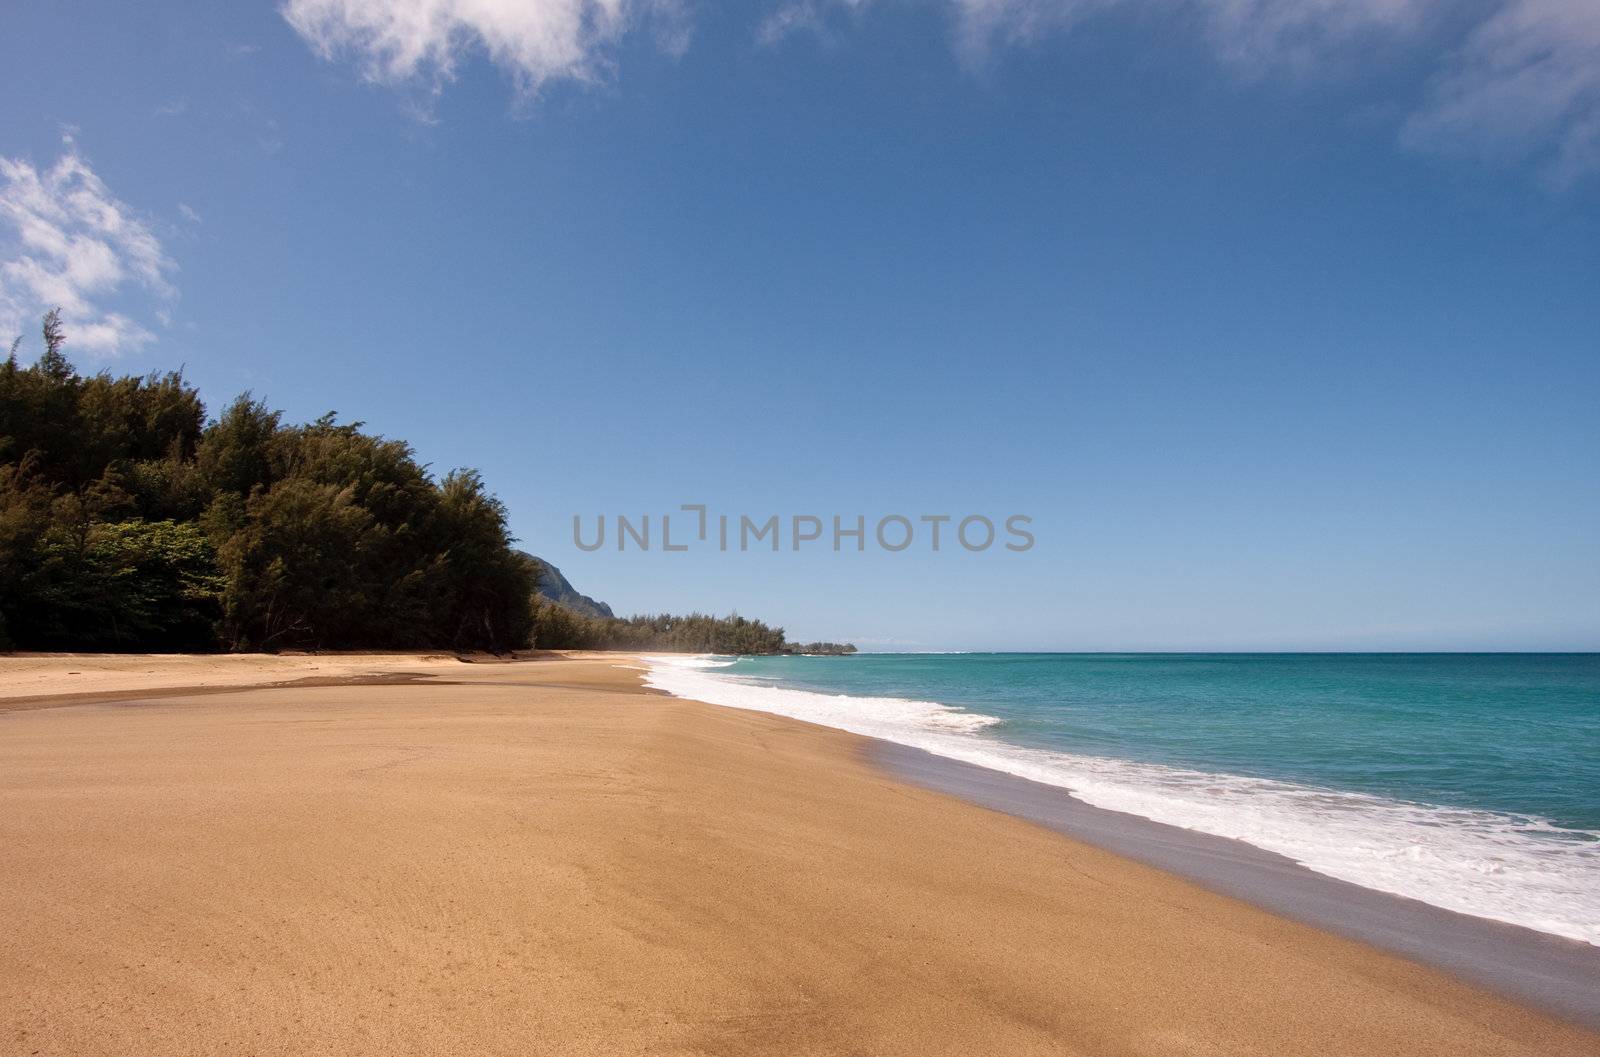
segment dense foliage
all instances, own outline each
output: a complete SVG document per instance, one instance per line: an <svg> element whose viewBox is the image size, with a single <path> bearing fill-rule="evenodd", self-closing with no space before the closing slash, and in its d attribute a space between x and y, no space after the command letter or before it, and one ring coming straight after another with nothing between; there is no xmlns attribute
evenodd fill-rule
<svg viewBox="0 0 1600 1057"><path fill-rule="evenodd" d="M540 599L537 605L535 643L539 648L655 651L726 654L731 655L795 653L854 653L854 646L815 642L801 647L786 642L784 629L739 616L718 617L695 613L687 616L645 615L621 618L584 615L556 602Z"/></svg>
<svg viewBox="0 0 1600 1057"><path fill-rule="evenodd" d="M841 656L853 654L858 652L855 645L847 643L817 642L802 644L787 644L784 652L801 655L824 655Z"/></svg>
<svg viewBox="0 0 1600 1057"><path fill-rule="evenodd" d="M533 625L534 568L510 546L505 511L474 471L457 471L435 481L407 445L325 417L307 425L284 425L280 414L243 395L209 424L197 392L176 372L138 377L80 376L61 352L64 337L55 313L45 318L45 352L32 367L19 367L14 351L0 368L0 647L97 650L339 648L440 648L506 650L528 645Z"/></svg>
<svg viewBox="0 0 1600 1057"><path fill-rule="evenodd" d="M762 622L735 615L721 618L697 613L686 616L657 615L611 618L584 616L560 604L541 599L537 607L535 645L545 649L650 650L732 654L779 653L784 647L784 629L770 627Z"/></svg>

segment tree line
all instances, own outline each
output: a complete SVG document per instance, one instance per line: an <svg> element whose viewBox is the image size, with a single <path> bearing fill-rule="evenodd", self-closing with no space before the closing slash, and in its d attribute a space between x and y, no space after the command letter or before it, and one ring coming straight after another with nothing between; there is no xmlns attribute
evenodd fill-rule
<svg viewBox="0 0 1600 1057"><path fill-rule="evenodd" d="M555 602L539 599L536 616L536 646L549 649L625 650L732 654L773 654L787 652L784 629L740 616L718 617L697 613L682 616L666 615L638 615L626 618L586 616Z"/></svg>
<svg viewBox="0 0 1600 1057"><path fill-rule="evenodd" d="M724 618L695 612L685 616L662 614L620 618L582 614L552 599L536 598L536 644L539 648L706 653L733 655L809 654L845 655L857 652L854 645L822 642L795 644L787 641L784 629L735 614Z"/></svg>
<svg viewBox="0 0 1600 1057"><path fill-rule="evenodd" d="M781 629L739 616L588 617L536 596L539 561L513 548L505 509L474 470L457 470L435 479L407 443L363 432L361 422L339 423L333 414L296 426L246 392L209 421L198 391L177 371L139 376L81 375L62 352L66 338L57 311L44 318L44 352L33 366L20 366L15 342L0 369L0 649L151 651L323 649L435 649L509 651L526 647L653 650L728 653L844 652L830 644L791 647Z"/></svg>
<svg viewBox="0 0 1600 1057"><path fill-rule="evenodd" d="M505 509L471 469L434 479L405 442L374 436L329 414L307 425L285 425L280 414L245 393L209 423L198 393L177 371L136 377L81 376L62 352L65 337L57 312L44 320L44 353L32 367L18 365L15 344L0 370L0 645L30 649L159 650L322 648L434 648L506 650L527 645L533 628L533 568L510 547Z"/></svg>

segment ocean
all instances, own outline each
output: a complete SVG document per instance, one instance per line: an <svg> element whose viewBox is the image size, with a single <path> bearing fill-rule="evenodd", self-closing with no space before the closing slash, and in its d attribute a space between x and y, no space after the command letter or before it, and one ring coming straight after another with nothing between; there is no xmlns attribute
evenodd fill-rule
<svg viewBox="0 0 1600 1057"><path fill-rule="evenodd" d="M850 657L652 658L649 684L683 697L778 714L895 742L1060 787L1089 804L1256 845L1335 878L1453 910L1600 945L1600 654L863 654Z"/></svg>

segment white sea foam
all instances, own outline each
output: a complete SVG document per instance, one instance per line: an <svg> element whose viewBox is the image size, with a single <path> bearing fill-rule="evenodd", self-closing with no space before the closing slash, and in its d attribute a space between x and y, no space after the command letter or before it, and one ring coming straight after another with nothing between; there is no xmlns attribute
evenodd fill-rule
<svg viewBox="0 0 1600 1057"><path fill-rule="evenodd" d="M777 714L885 740L1063 788L1088 804L1248 843L1285 856L1317 872L1377 890L1421 900L1440 907L1600 945L1600 833L1560 828L1540 818L1418 804L1271 780L1028 748L977 734L1002 720L935 702L839 695L768 685L723 670L735 663L722 658L651 657L647 685L708 703Z"/></svg>
<svg viewBox="0 0 1600 1057"><path fill-rule="evenodd" d="M659 666L688 669L711 669L732 667L737 661L706 655L680 655L652 656L648 655L640 658L653 668Z"/></svg>

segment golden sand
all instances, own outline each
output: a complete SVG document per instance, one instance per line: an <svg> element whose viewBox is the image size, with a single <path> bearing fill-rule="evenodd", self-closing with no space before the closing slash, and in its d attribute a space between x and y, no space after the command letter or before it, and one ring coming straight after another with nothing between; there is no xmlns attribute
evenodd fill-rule
<svg viewBox="0 0 1600 1057"><path fill-rule="evenodd" d="M1372 949L1287 921L1025 823L893 780L863 762L860 738L791 721L647 694L616 656L479 665L418 656L270 658L0 658L0 1054L518 1055L821 1054L1459 1055L1600 1053L1600 1038ZM176 696L177 686L220 691Z"/></svg>

